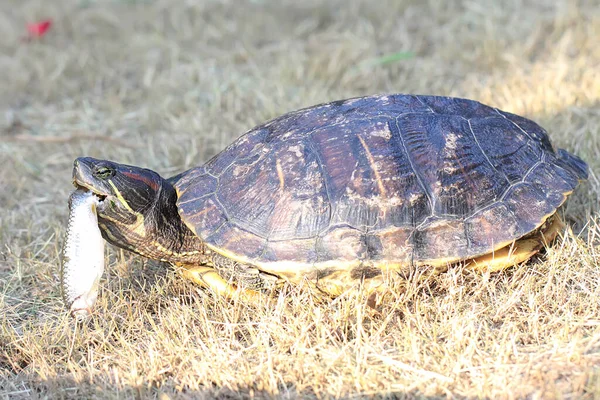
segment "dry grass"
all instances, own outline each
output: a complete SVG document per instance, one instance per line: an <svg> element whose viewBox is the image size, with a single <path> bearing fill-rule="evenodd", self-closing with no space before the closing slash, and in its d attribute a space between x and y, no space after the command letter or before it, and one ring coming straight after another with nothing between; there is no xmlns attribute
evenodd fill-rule
<svg viewBox="0 0 600 400"><path fill-rule="evenodd" d="M598 1L379 1L152 1L98 0L57 2L5 0L0 3L0 353L0 398L238 398L255 397L318 398L341 397L600 398L600 183L597 175L600 165L600 5ZM204 162L246 129L284 112L324 101L378 92L431 93L471 97L532 118L548 128L555 143L577 152L590 163L591 180L573 196L566 211L572 227L545 256L505 273L474 275L457 269L425 282L413 281L391 292L388 301L375 311L357 293L319 304L299 288L289 288L269 305L255 308L221 301L181 280L163 265L145 262L111 248L108 254L108 270L94 320L77 327L62 308L57 279L58 252L64 236L72 159L83 154L146 166L168 175ZM52 16L56 25L42 41L22 42L25 22ZM413 58L384 64L372 60L401 51L414 52Z"/></svg>

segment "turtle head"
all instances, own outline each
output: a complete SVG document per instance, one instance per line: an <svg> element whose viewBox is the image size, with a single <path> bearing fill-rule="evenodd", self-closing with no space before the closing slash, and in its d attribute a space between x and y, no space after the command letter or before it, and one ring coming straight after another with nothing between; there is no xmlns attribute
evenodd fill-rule
<svg viewBox="0 0 600 400"><path fill-rule="evenodd" d="M153 238L162 228L156 224L162 219L156 217L165 210L161 203L171 200L165 198L173 195L174 189L157 173L151 170L87 157L83 157L75 159L73 171L73 183L76 187L88 190L98 197L97 212L101 231L104 238L111 243L123 248L141 252Z"/></svg>
<svg viewBox="0 0 600 400"><path fill-rule="evenodd" d="M189 263L197 263L200 251L203 247L202 241L183 223L177 209L177 193L170 180L163 179L158 173L148 169L116 163L111 161L84 157L75 159L73 171L73 183L77 188L91 191L98 199L96 207L99 225L103 238L112 244L150 258L166 261Z"/></svg>

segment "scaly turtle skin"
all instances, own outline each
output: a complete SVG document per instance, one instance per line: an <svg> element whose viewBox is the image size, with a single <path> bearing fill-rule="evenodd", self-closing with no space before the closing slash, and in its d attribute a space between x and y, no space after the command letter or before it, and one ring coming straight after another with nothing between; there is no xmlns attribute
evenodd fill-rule
<svg viewBox="0 0 600 400"><path fill-rule="evenodd" d="M587 179L587 166L581 159L562 150L554 150L544 129L528 119L469 100L434 96L392 95L357 98L320 105L287 114L252 129L206 163L167 180L150 170L89 158L75 160L74 183L99 195L103 201L97 208L102 237L117 246L182 267L185 276L228 296L241 284L249 297L281 278L296 283L306 278L322 291L334 295L361 281L369 291L380 287L383 273L430 266L441 268L464 260L479 268L500 269L528 259L561 228L560 219L552 217L581 180Z"/></svg>

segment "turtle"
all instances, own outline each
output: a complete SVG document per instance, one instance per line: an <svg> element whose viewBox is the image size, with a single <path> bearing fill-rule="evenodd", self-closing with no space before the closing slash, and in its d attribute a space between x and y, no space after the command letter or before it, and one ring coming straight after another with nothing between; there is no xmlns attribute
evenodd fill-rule
<svg viewBox="0 0 600 400"><path fill-rule="evenodd" d="M444 270L459 263L480 271L497 271L526 262L565 227L558 211L579 183L587 179L587 165L582 159L562 149L554 149L544 128L529 119L468 99L426 95L392 94L353 98L322 104L287 113L249 130L207 162L167 179L149 169L84 156L74 160L73 182L78 189L92 192L97 198L98 224L103 238L111 244L149 258L170 263L187 278L225 297L240 295L251 302L284 283L297 284L304 282L321 294L334 297L356 286L373 294L385 286L386 276L403 276L407 271Z"/></svg>

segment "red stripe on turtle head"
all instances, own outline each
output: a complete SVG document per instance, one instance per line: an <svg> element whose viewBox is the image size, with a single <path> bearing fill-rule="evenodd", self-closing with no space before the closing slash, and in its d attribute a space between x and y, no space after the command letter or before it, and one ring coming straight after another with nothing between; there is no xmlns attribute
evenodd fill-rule
<svg viewBox="0 0 600 400"><path fill-rule="evenodd" d="M155 191L159 191L159 183L150 176L146 174L142 174L131 171L122 171L123 175L124 175L132 179L140 181L144 183Z"/></svg>

